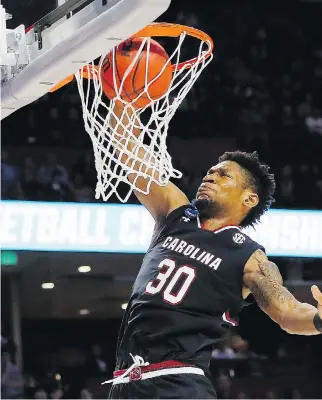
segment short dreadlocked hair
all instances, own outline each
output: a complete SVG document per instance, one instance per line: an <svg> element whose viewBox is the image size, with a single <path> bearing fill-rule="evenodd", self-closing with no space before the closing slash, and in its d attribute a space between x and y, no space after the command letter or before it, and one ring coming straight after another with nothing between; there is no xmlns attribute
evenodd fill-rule
<svg viewBox="0 0 322 400"><path fill-rule="evenodd" d="M238 163L245 172L246 184L259 196L259 203L254 207L250 211L241 223L241 227L253 226L259 222L260 218L270 207L274 200L273 196L275 191L276 186L275 182L274 175L269 172L270 168L269 166L260 162L257 152L249 153L238 151L226 152L219 158L219 162L228 161L232 161Z"/></svg>

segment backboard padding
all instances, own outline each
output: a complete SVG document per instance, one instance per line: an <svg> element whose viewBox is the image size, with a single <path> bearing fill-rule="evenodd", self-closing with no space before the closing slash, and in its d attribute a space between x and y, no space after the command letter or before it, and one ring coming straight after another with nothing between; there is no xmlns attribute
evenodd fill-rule
<svg viewBox="0 0 322 400"><path fill-rule="evenodd" d="M108 0L104 7L102 0L94 0L93 2L70 18L63 18L42 32L42 48L40 49L35 37L34 29L30 30L25 37L31 62L17 75L11 80L2 84L1 99L1 120L18 109L34 101L48 92L52 86L94 59L107 52L139 30L153 21L167 9L171 0Z"/></svg>

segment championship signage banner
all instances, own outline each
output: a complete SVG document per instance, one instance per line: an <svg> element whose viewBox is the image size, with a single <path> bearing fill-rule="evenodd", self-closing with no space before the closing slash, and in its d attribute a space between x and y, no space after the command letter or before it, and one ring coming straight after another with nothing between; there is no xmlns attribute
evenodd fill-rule
<svg viewBox="0 0 322 400"><path fill-rule="evenodd" d="M0 236L1 248L5 250L61 251L92 252L144 253L148 248L152 234L154 225L153 219L143 206L133 205L100 204L78 203L58 203L15 201L2 201L0 215ZM265 247L268 255L273 256L306 257L322 257L322 211L298 210L271 210L262 219L256 230L248 229L244 231Z"/></svg>

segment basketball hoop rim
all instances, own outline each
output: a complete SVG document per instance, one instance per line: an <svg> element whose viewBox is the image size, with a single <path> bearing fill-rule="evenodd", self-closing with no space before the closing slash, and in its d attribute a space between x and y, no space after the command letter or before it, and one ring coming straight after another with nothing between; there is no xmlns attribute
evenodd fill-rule
<svg viewBox="0 0 322 400"><path fill-rule="evenodd" d="M183 33L200 40L201 41L207 43L208 49L203 52L203 57L196 57L172 66L173 71L192 68L195 64L200 62L205 59L209 58L212 54L214 49L214 41L209 35L199 29L183 25L172 23L152 23L130 37L130 38L145 37L178 37ZM95 74L99 79L98 66L85 65L81 71L82 77L86 79L93 79ZM54 92L71 82L74 78L75 74L72 74L51 88L50 92Z"/></svg>
<svg viewBox="0 0 322 400"><path fill-rule="evenodd" d="M154 23L147 26L131 37L179 37L183 33L185 33L208 44L208 49L203 52L203 58L207 58L211 56L214 48L214 44L213 40L209 35L202 31L198 29L191 27L183 25L171 23ZM185 61L173 66L173 70L180 70L184 68L190 68L194 65L200 61L199 57L195 57L195 58Z"/></svg>

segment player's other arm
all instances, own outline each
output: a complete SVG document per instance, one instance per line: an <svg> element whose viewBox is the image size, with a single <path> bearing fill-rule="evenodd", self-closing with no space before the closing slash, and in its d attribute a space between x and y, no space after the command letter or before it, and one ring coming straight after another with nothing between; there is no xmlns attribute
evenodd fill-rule
<svg viewBox="0 0 322 400"><path fill-rule="evenodd" d="M257 250L250 258L245 267L244 272L244 284L251 292L254 296L260 308L285 331L291 334L308 335L316 335L320 333L314 324L314 319L322 317L322 294L316 286L311 287L313 296L318 303L317 308L309 304L300 302L284 287L281 275L276 265L268 259L263 251Z"/></svg>
<svg viewBox="0 0 322 400"><path fill-rule="evenodd" d="M110 125L115 128L115 150L118 157L121 157L122 164L132 164L131 167L134 171L139 170L149 175L157 173L145 167L140 161L147 156L150 158L150 164L153 164L153 157L151 160L151 154L147 154L143 146L137 149L135 143L129 140L129 135L125 132L122 125L126 126L133 113L128 107L126 113L124 113L124 108L117 104L113 110L114 116L111 117ZM150 187L149 193L145 195L137 191L135 193L140 202L144 205L156 220L162 217L169 215L172 211L181 206L190 203L185 194L176 186L170 182L166 185L162 187L153 182ZM147 186L148 180L142 177L138 178L135 172L128 176L129 181L133 182L136 181L136 184L140 189L145 190ZM141 130L135 126L140 125L135 122L132 132L137 138L141 134ZM120 143L125 147L127 151L122 153L117 147ZM121 124L116 121L120 120ZM136 154L134 158L134 153Z"/></svg>

